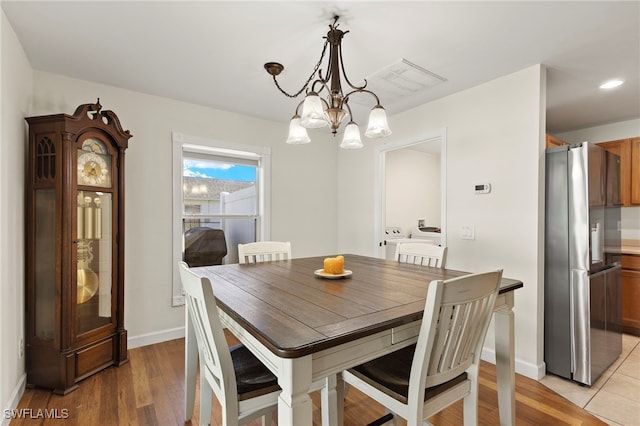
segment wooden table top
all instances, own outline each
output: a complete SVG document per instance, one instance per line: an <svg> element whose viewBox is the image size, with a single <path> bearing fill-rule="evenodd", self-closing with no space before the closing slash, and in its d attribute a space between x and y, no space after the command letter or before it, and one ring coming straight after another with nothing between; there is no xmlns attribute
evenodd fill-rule
<svg viewBox="0 0 640 426"><path fill-rule="evenodd" d="M423 314L427 287L431 280L448 279L467 274L466 272L399 263L394 261L356 255L345 255L345 269L353 272L349 279L326 279L315 277L314 271L323 267L323 257L299 258L290 260L255 264L232 264L193 268L194 272L210 279L218 302L218 306L278 356L286 358L300 357L332 347L394 327L420 320ZM500 293L512 291L523 286L521 281L503 278Z"/></svg>

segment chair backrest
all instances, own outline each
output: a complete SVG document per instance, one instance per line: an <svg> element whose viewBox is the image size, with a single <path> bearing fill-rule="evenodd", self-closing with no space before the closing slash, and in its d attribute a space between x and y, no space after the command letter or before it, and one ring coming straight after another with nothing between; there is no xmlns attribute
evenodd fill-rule
<svg viewBox="0 0 640 426"><path fill-rule="evenodd" d="M444 281L436 279L429 284L423 318L411 370L408 397L423 397L425 388L437 385L448 381L463 373L470 365L479 363L484 341L493 310L502 275L502 270L468 275Z"/></svg>
<svg viewBox="0 0 640 426"><path fill-rule="evenodd" d="M205 277L201 277L192 272L185 262L180 262L179 268L181 279L186 296L186 305L194 328L199 351L200 369L206 368L208 373L215 378L210 384L216 396L223 407L228 406L237 407L238 399L235 373L231 356L217 310L216 300L210 280Z"/></svg>
<svg viewBox="0 0 640 426"><path fill-rule="evenodd" d="M403 243L398 243L396 247L395 260L402 263L408 263L441 268L445 267L447 251L447 247L441 247L436 245L425 243L418 243L407 242Z"/></svg>
<svg viewBox="0 0 640 426"><path fill-rule="evenodd" d="M266 241L257 242L244 244L238 244L238 255L240 264L251 263L255 263L279 260L286 260L291 258L291 242Z"/></svg>

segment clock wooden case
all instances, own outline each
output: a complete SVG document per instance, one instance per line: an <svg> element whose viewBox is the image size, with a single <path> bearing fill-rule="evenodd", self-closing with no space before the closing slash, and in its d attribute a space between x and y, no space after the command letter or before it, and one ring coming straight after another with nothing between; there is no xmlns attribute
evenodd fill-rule
<svg viewBox="0 0 640 426"><path fill-rule="evenodd" d="M123 130L115 113L101 110L99 99L96 103L79 105L73 115L61 114L25 118L29 125L29 144L26 207L26 351L27 385L50 388L56 393L65 394L77 388L79 381L107 367L127 363L127 333L124 327L124 155L131 133Z"/></svg>

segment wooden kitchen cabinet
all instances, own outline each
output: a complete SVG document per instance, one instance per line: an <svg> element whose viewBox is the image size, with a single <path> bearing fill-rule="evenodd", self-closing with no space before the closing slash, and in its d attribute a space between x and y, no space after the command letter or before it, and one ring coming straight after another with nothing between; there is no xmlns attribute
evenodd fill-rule
<svg viewBox="0 0 640 426"><path fill-rule="evenodd" d="M633 255L623 254L621 262L622 264L622 285L621 294L622 302L622 312L621 316L623 332L635 335L640 336L640 255Z"/></svg>
<svg viewBox="0 0 640 426"><path fill-rule="evenodd" d="M549 134L547 134L546 137L546 148L549 148L563 145L567 145L568 143Z"/></svg>
<svg viewBox="0 0 640 426"><path fill-rule="evenodd" d="M640 137L630 139L631 151L631 172L631 204L636 205L640 205Z"/></svg>
<svg viewBox="0 0 640 426"><path fill-rule="evenodd" d="M623 206L640 205L640 137L610 141L596 144L611 152L617 154L620 158L620 199Z"/></svg>

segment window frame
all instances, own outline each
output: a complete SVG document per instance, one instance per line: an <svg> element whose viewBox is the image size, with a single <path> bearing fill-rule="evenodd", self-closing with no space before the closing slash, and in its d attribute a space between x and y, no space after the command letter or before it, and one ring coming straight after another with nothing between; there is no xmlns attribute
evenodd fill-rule
<svg viewBox="0 0 640 426"><path fill-rule="evenodd" d="M208 155L254 160L258 162L256 184L258 202L256 215L214 215L218 217L228 216L230 218L257 217L256 239L261 240L270 240L270 204L271 148L254 145L247 145L172 132L172 195L173 199L172 206L172 274L173 278L172 295L172 306L177 307L185 304L182 286L179 275L178 265L182 258L183 247L182 222L184 218L194 216L184 213L183 192L183 152L185 151ZM204 218L208 215L197 215Z"/></svg>

